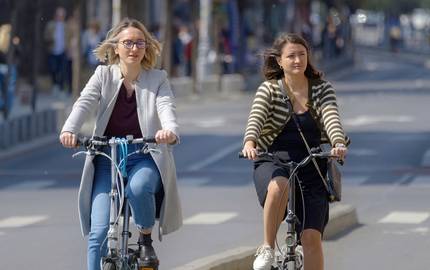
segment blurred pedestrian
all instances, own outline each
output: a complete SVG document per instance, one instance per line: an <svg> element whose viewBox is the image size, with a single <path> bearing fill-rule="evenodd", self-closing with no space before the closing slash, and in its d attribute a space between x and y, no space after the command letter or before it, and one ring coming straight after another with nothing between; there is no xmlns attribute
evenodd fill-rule
<svg viewBox="0 0 430 270"><path fill-rule="evenodd" d="M397 53L399 50L400 43L401 39L401 31L400 27L396 25L392 25L389 30L389 34L390 48L391 52Z"/></svg>
<svg viewBox="0 0 430 270"><path fill-rule="evenodd" d="M22 51L20 38L17 36L12 34L12 28L11 24L4 24L0 26L0 108L3 112L5 117L7 117L11 109L14 102L16 87L18 76L18 68L21 52Z"/></svg>
<svg viewBox="0 0 430 270"><path fill-rule="evenodd" d="M92 19L89 23L87 28L84 32L82 39L82 50L85 60L86 64L90 69L94 70L99 63L99 62L94 53L94 51L103 39L103 35L101 31L100 23L96 19Z"/></svg>
<svg viewBox="0 0 430 270"><path fill-rule="evenodd" d="M141 259L145 262L158 263L158 259L152 245L152 229L155 224L156 214L159 219L159 235L173 232L183 224L178 193L176 185L176 171L171 146L179 141L178 127L173 96L166 72L154 69L161 47L160 43L150 34L142 23L133 19L125 19L109 31L107 37L95 50L97 59L108 64L98 66L77 100L61 131L60 140L65 147L75 147L78 134L85 120L89 118L93 112L97 110L96 123L92 136L121 137L132 135L136 138L155 136L160 153L142 153L128 159L127 167L128 181L125 188L125 195L130 203L134 220L140 232L138 241ZM109 219L111 179L111 163L105 156L87 156L83 171L79 194L79 209L82 233L88 236L88 270L99 270L101 257L107 255L106 238L109 226ZM109 154L109 149L104 150Z"/></svg>
<svg viewBox="0 0 430 270"><path fill-rule="evenodd" d="M190 76L191 75L191 71L192 65L191 66L192 56L192 38L193 38L190 32L188 27L185 25L181 25L179 28L178 38L181 42L183 51L182 52L183 55L182 60L182 75Z"/></svg>
<svg viewBox="0 0 430 270"><path fill-rule="evenodd" d="M282 152L288 154L288 159L298 163L309 154L309 148L318 147L323 143L329 143L332 147L331 152L340 159L344 159L347 151L347 140L340 121L335 93L331 84L322 78L322 73L316 70L310 61L310 47L303 38L295 34L284 34L277 38L271 48L267 50L265 54L264 73L266 81L258 88L249 117L244 138L244 146L242 152L247 158L254 160L254 182L259 201L264 210L264 244L258 248L253 265L254 270L270 270L274 260L275 239L280 224L285 217L288 198L288 182L289 174L288 170L278 165L272 159L257 159L257 151ZM321 159L316 163L310 163L298 171L298 179L302 192L297 192L295 213L303 226L297 226L298 238L303 247L305 270L323 270L323 263L322 236L329 217L328 193L323 182L327 171L327 162ZM301 126L304 138L298 129L296 122Z"/></svg>
<svg viewBox="0 0 430 270"><path fill-rule="evenodd" d="M64 7L57 7L54 15L54 19L47 23L44 33L44 37L48 54L48 65L53 85L52 90L54 94L63 93L70 89L63 89L67 87L70 88L67 84L67 64L68 66L67 49L72 34L66 23L66 11Z"/></svg>

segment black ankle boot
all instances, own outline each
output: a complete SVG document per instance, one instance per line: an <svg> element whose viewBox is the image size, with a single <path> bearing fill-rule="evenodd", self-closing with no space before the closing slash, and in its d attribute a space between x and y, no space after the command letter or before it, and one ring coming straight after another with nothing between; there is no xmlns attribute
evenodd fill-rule
<svg viewBox="0 0 430 270"><path fill-rule="evenodd" d="M152 241L150 237L150 235L145 235L141 233L139 237L138 243L139 247L140 255L140 259L143 267L144 266L152 267L156 267L159 265L159 261L152 245Z"/></svg>

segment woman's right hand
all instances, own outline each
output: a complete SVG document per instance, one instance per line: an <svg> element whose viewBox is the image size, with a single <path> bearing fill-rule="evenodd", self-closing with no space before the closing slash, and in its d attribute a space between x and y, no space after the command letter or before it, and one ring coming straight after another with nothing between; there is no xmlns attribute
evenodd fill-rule
<svg viewBox="0 0 430 270"><path fill-rule="evenodd" d="M63 146L67 148L73 148L77 147L77 137L74 133L66 131L61 133L59 139Z"/></svg>
<svg viewBox="0 0 430 270"><path fill-rule="evenodd" d="M244 146L242 150L243 155L247 158L251 160L256 160L257 156L257 151L255 147L255 143L252 141L247 141L244 145Z"/></svg>

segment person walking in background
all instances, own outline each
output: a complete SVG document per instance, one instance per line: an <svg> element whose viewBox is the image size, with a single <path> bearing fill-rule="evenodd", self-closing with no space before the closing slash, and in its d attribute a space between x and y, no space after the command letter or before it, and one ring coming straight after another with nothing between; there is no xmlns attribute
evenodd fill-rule
<svg viewBox="0 0 430 270"><path fill-rule="evenodd" d="M274 262L274 254L275 238L279 227L286 214L288 180L289 172L271 160L258 160L257 151L280 152L286 152L291 160L299 162L309 154L303 138L302 138L294 121L293 117L297 117L309 147L318 147L323 143L329 143L332 147L331 152L340 159L344 159L347 151L348 140L345 135L340 121L335 93L331 84L322 79L322 74L314 68L310 60L310 48L303 38L295 34L284 34L276 39L272 47L266 51L263 70L266 81L261 84L257 91L248 120L244 138L244 144L242 152L247 158L254 160L254 182L259 201L264 210L264 244L258 248L253 266L254 270L269 270ZM305 270L323 270L322 234L328 221L329 211L328 193L324 186L322 177L326 175L327 169L327 164L325 160L319 160L318 165L311 163L299 170L298 174L299 182L303 192L304 210L300 201L296 202L296 213L304 229L298 228L298 238L303 246ZM302 200L300 192L295 198ZM287 102L292 102L290 107Z"/></svg>
<svg viewBox="0 0 430 270"><path fill-rule="evenodd" d="M70 39L72 38L72 34L66 22L66 10L62 7L57 7L55 12L54 19L47 24L44 33L44 37L48 52L48 66L53 85L52 90L54 94L64 93L71 90L69 89L63 89L66 87L70 88L71 87L66 85L68 80L67 75L67 51Z"/></svg>
<svg viewBox="0 0 430 270"><path fill-rule="evenodd" d="M132 135L136 138L155 136L159 153L140 154L128 159L127 164L128 183L126 183L125 193L130 203L134 220L140 232L138 241L141 259L145 262L159 262L152 244L152 230L158 212L159 220L159 236L176 231L182 224L182 217L176 181L176 171L171 146L179 142L179 136L175 104L166 72L154 69L162 46L147 30L143 24L133 19L125 19L109 31L107 37L95 50L97 59L108 64L98 66L77 100L61 131L60 140L65 147L76 147L77 136L84 121L90 117L93 111L97 111L96 121L93 136L120 137ZM88 236L88 270L99 270L101 257L107 255L106 238L109 226L109 219L111 179L111 163L105 156L86 156L79 192L79 209L82 233ZM108 154L110 149L104 149Z"/></svg>
<svg viewBox="0 0 430 270"><path fill-rule="evenodd" d="M100 24L97 20L93 19L89 23L87 28L84 33L82 37L82 50L85 60L86 64L90 69L94 70L99 63L99 60L95 57L94 51L103 39L103 36L101 31Z"/></svg>

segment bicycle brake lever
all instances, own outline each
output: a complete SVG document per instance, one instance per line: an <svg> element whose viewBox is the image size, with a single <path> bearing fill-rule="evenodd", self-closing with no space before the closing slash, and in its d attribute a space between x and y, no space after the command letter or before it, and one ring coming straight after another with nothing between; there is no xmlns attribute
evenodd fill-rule
<svg viewBox="0 0 430 270"><path fill-rule="evenodd" d="M154 148L148 148L150 147L146 144L145 144L140 151L141 153L146 154L147 154L151 152L160 153L162 152L158 149Z"/></svg>

